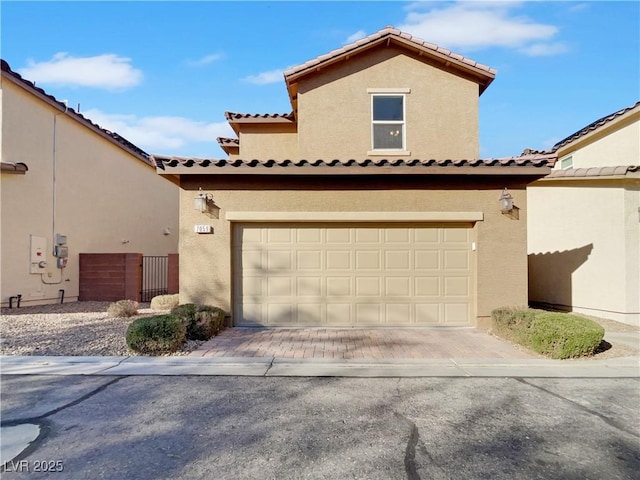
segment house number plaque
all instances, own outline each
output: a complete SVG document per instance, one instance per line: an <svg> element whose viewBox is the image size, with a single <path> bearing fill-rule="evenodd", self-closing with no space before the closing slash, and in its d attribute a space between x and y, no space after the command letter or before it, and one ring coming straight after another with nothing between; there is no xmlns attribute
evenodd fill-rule
<svg viewBox="0 0 640 480"><path fill-rule="evenodd" d="M204 234L208 234L213 233L213 228L209 225L195 225L194 227L195 233Z"/></svg>

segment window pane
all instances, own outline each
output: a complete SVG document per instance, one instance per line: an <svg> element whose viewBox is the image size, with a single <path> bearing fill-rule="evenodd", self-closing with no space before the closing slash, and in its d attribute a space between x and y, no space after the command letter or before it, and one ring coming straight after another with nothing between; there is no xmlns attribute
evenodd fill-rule
<svg viewBox="0 0 640 480"><path fill-rule="evenodd" d="M373 121L403 121L403 96L373 96Z"/></svg>
<svg viewBox="0 0 640 480"><path fill-rule="evenodd" d="M403 150L403 125L399 124L373 124L373 133L374 137L373 146L374 149L394 149Z"/></svg>

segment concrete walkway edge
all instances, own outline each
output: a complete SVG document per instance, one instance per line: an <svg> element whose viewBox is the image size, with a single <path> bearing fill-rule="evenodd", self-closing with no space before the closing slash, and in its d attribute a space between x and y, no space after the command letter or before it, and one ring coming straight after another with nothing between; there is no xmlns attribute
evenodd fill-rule
<svg viewBox="0 0 640 480"><path fill-rule="evenodd" d="M544 377L567 378L640 378L640 364L637 356L593 360L587 359L572 360L530 359L392 359L288 359L273 357L220 357L216 358L172 357L106 357L40 356L0 356L0 374L9 375L92 375L115 376L152 375L257 376L332 377Z"/></svg>

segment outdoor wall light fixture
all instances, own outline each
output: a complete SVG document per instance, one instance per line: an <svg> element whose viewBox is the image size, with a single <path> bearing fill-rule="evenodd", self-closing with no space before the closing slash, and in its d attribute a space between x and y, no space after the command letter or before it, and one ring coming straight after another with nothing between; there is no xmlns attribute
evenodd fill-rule
<svg viewBox="0 0 640 480"><path fill-rule="evenodd" d="M194 208L202 213L208 210L208 201L214 202L213 201L212 195L203 192L201 187L199 187L199 191L198 195L194 199Z"/></svg>
<svg viewBox="0 0 640 480"><path fill-rule="evenodd" d="M504 214L508 213L512 211L514 207L513 202L513 198L506 186L501 194L499 198L501 212Z"/></svg>

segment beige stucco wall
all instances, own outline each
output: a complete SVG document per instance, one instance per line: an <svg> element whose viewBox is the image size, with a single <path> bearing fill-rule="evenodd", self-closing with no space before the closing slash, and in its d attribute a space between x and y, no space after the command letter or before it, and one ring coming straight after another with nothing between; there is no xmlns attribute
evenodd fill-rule
<svg viewBox="0 0 640 480"><path fill-rule="evenodd" d="M181 302L193 302L217 305L227 310L231 309L232 261L231 223L225 219L228 212L264 211L275 212L395 212L399 211L438 212L484 212L484 220L476 223L473 231L478 245L475 254L477 276L475 290L477 294L475 310L481 324L485 324L492 309L504 305L523 305L527 304L526 199L523 179L509 178L483 179L479 177L463 180L454 178L412 176L403 178L377 177L334 178L326 177L280 177L244 178L237 176L212 177L184 175L181 182L180 270ZM515 199L515 204L520 208L518 220L500 213L497 199L501 190L507 183ZM204 215L192 207L192 198L199 187L212 194L217 208ZM213 234L194 234L194 225L209 224L215 229Z"/></svg>
<svg viewBox="0 0 640 480"><path fill-rule="evenodd" d="M615 122L579 140L558 150L559 160L571 155L573 160L573 168L581 168L628 165L640 165L640 107L637 112L617 122ZM561 169L561 161L557 161L555 169Z"/></svg>
<svg viewBox="0 0 640 480"><path fill-rule="evenodd" d="M372 157L366 153L371 150L371 94L366 91L370 88L410 88L410 93L406 94L406 146L411 158L460 159L477 158L479 154L478 125L478 84L427 64L394 47L369 51L365 54L339 63L300 81L298 99L298 141L300 158L315 159L359 159Z"/></svg>
<svg viewBox="0 0 640 480"><path fill-rule="evenodd" d="M640 203L640 182L636 180L601 180L579 181L543 181L535 183L528 191L529 214L528 237L530 288L530 301L547 303L575 311L633 324L640 324L640 223L638 219Z"/></svg>
<svg viewBox="0 0 640 480"><path fill-rule="evenodd" d="M246 124L241 126L240 137L240 150L239 155L230 155L230 159L239 158L247 160L258 159L298 159L297 142L297 134L295 124Z"/></svg>
<svg viewBox="0 0 640 480"><path fill-rule="evenodd" d="M2 79L2 161L25 162L30 170L24 175L1 175L1 189L2 261L0 283L2 304L6 305L9 296L22 294L22 305L54 302L59 298L58 289L65 289L65 300L74 300L78 294L78 254L132 252L158 256L178 251L178 214L179 188L156 174L153 168L11 82ZM30 235L46 237L48 266L39 274L30 274ZM63 271L55 267L56 260L52 254L55 233L68 235L69 264ZM164 228L170 228L171 235L163 235Z"/></svg>

